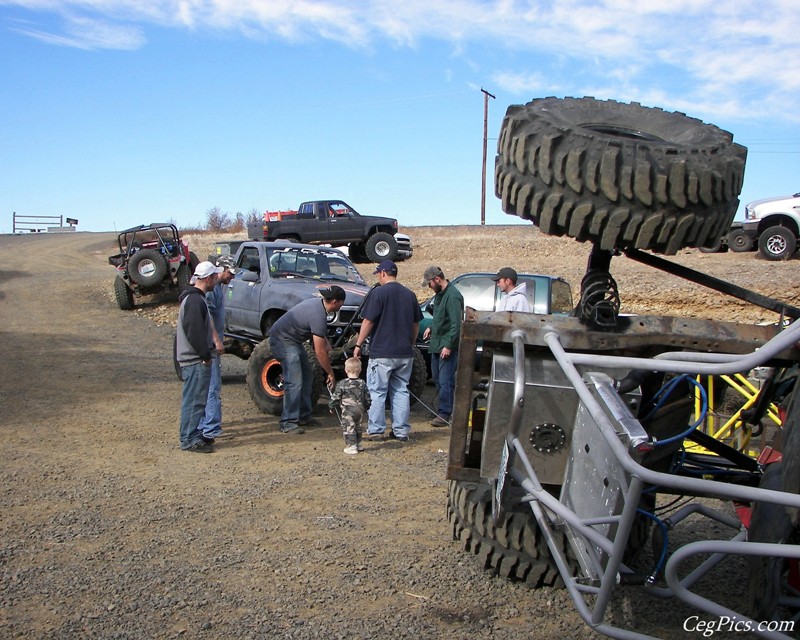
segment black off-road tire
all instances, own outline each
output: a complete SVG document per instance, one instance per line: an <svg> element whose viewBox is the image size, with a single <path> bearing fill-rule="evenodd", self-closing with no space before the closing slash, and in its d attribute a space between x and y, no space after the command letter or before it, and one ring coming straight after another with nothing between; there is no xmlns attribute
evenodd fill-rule
<svg viewBox="0 0 800 640"><path fill-rule="evenodd" d="M397 243L393 235L385 232L378 232L369 237L366 243L365 249L368 259L372 262L378 263L384 260L395 260L397 256Z"/></svg>
<svg viewBox="0 0 800 640"><path fill-rule="evenodd" d="M794 615L797 611L783 612L779 610L779 597L783 594L788 563L785 559L776 557L754 557L748 557L748 586L749 616L756 620L790 619L784 615ZM800 385L796 383L788 402L787 411L782 427L782 460L767 466L759 486L771 490L780 490L793 494L800 494ZM755 502L752 509L747 541L800 544L800 512L796 509L763 502Z"/></svg>
<svg viewBox="0 0 800 640"><path fill-rule="evenodd" d="M178 268L176 275L176 279L178 286L179 293L190 286L190 281L193 274L194 269L185 264L181 264Z"/></svg>
<svg viewBox="0 0 800 640"><path fill-rule="evenodd" d="M484 569L510 580L524 582L532 588L551 586L563 587L563 581L533 514L526 504L507 509L500 524L495 525L492 518L491 491L489 485L469 483L450 480L449 484L447 512L454 539L460 541L466 551L478 556ZM563 548L568 545L562 536Z"/></svg>
<svg viewBox="0 0 800 640"><path fill-rule="evenodd" d="M272 352L268 339L265 339L255 347L249 359L246 380L250 395L257 408L264 413L280 417L283 409L284 386L282 365ZM314 372L312 391L312 405L316 404L320 397L324 386L324 373L317 360L312 347L307 343L305 347Z"/></svg>
<svg viewBox="0 0 800 640"><path fill-rule="evenodd" d="M597 243L604 250L635 248L671 255L684 247L712 246L727 232L737 209L746 159L746 148L732 142L732 134L683 114L632 104L586 98L544 98L509 107L501 128L495 168L495 190L505 212L534 222L544 233Z"/></svg>
<svg viewBox="0 0 800 640"><path fill-rule="evenodd" d="M767 229L760 234L759 239L759 254L767 260L771 261L786 260L792 257L797 249L797 244L795 235L790 229L777 225Z"/></svg>
<svg viewBox="0 0 800 640"><path fill-rule="evenodd" d="M425 359L421 351L416 347L414 347L414 360L411 375L408 386L408 391L412 394L410 398L410 405L413 406L422 395L424 391L428 376Z"/></svg>
<svg viewBox="0 0 800 640"><path fill-rule="evenodd" d="M130 310L134 308L134 300L133 293L121 276L117 275L115 278L114 289L115 298L120 310Z"/></svg>
<svg viewBox="0 0 800 640"><path fill-rule="evenodd" d="M754 620L763 621L786 619L780 611L779 598L784 591L788 569L788 562L785 558L769 556L752 556L747 558L748 570L748 588L749 614ZM797 528L793 526L786 507L763 502L757 502L753 505L750 527L748 531L748 541L787 544L797 544L800 539ZM759 486L766 489L781 490L781 475L784 462L778 462L767 466Z"/></svg>
<svg viewBox="0 0 800 640"><path fill-rule="evenodd" d="M701 253L716 253L727 252L728 248L727 245L724 245L721 239L715 243L711 246L698 247Z"/></svg>
<svg viewBox="0 0 800 640"><path fill-rule="evenodd" d="M163 255L156 250L148 249L143 249L138 251L130 257L128 264L128 275L135 282L141 286L153 286L157 285L163 281L168 272L168 267L167 262Z"/></svg>
<svg viewBox="0 0 800 640"><path fill-rule="evenodd" d="M755 241L754 237L742 231L734 231L729 233L728 238L728 245L731 251L736 252L749 252L755 249Z"/></svg>
<svg viewBox="0 0 800 640"><path fill-rule="evenodd" d="M365 244L362 242L353 242L348 247L348 253L352 262L358 264L371 262L367 257Z"/></svg>

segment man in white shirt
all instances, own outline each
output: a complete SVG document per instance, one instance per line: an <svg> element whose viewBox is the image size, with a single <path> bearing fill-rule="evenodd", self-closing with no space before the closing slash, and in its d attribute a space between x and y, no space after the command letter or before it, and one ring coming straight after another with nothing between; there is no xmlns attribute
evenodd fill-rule
<svg viewBox="0 0 800 640"><path fill-rule="evenodd" d="M512 267L505 267L500 269L492 279L497 282L498 287L503 293L497 307L497 311L516 311L530 313L532 310L527 298L526 283L521 283L517 285L518 274Z"/></svg>

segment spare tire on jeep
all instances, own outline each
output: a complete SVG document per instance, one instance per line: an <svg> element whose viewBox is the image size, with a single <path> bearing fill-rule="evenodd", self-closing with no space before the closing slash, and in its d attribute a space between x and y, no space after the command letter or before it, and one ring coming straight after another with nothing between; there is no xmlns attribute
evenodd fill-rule
<svg viewBox="0 0 800 640"><path fill-rule="evenodd" d="M734 143L730 133L681 113L594 98L548 98L509 107L501 127L495 169L495 189L505 212L533 221L545 234L570 236L582 241L591 241L608 250L634 248L670 255L685 247L713 247L728 230L737 209L746 159L746 148Z"/></svg>
<svg viewBox="0 0 800 640"><path fill-rule="evenodd" d="M168 272L168 267L167 262L164 256L156 250L152 249L141 249L131 256L128 263L128 273L131 279L141 286L150 286L160 284Z"/></svg>

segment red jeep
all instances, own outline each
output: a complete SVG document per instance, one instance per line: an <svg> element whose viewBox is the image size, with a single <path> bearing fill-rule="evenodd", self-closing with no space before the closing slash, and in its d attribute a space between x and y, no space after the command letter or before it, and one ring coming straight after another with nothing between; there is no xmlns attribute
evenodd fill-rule
<svg viewBox="0 0 800 640"><path fill-rule="evenodd" d="M161 223L152 223L148 225L142 225L122 231L118 237L119 253L108 258L109 262L117 271L114 287L115 297L121 310L131 310L134 306L134 296L152 295L169 290L180 290L188 286L192 274L199 261L196 255L189 251L188 244L185 240L181 240L177 227L173 224Z"/></svg>

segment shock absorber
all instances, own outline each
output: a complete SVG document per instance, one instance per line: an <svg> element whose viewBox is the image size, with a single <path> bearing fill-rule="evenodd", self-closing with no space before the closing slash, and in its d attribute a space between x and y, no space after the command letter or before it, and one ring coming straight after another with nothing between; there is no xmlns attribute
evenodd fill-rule
<svg viewBox="0 0 800 640"><path fill-rule="evenodd" d="M588 261L587 270L581 282L581 294L577 310L577 314L581 321L593 327L611 328L616 326L620 307L620 299L617 284L609 271L612 252L608 250L603 250L594 245Z"/></svg>

